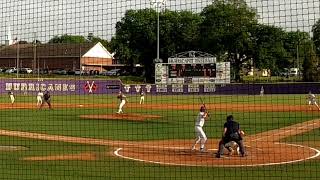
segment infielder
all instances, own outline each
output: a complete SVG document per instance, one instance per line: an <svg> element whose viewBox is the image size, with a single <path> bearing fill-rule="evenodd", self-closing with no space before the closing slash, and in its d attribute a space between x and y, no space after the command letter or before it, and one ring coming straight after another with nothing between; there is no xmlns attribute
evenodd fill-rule
<svg viewBox="0 0 320 180"><path fill-rule="evenodd" d="M310 91L309 92L307 96L308 105L310 110L311 110L311 106L314 105L318 108L319 111L320 109L320 108L317 103L317 99L315 95Z"/></svg>
<svg viewBox="0 0 320 180"><path fill-rule="evenodd" d="M142 89L140 92L140 104L144 104L144 99L145 99L144 95L144 91Z"/></svg>
<svg viewBox="0 0 320 180"><path fill-rule="evenodd" d="M200 152L204 152L205 150L205 144L207 140L207 137L204 131L203 132L203 127L206 119L208 116L208 112L207 114L205 106L201 106L200 111L198 114L196 121L195 126L196 137L194 145L192 146L192 150L194 150L196 149L196 145L200 142Z"/></svg>
<svg viewBox="0 0 320 180"><path fill-rule="evenodd" d="M15 97L14 96L13 91L9 91L8 94L10 98L11 104L13 105L15 101Z"/></svg>
<svg viewBox="0 0 320 180"><path fill-rule="evenodd" d="M42 91L39 91L37 95L37 106L41 106L43 102L43 97L44 95Z"/></svg>
<svg viewBox="0 0 320 180"><path fill-rule="evenodd" d="M117 97L120 101L119 108L117 112L117 114L123 113L123 110L122 109L125 104L126 104L127 100L126 96L120 91L117 96Z"/></svg>
<svg viewBox="0 0 320 180"><path fill-rule="evenodd" d="M51 97L48 91L46 91L43 97L43 101L44 100L41 105L40 107L41 109L46 101L47 105L48 103L49 109L52 109L51 102Z"/></svg>

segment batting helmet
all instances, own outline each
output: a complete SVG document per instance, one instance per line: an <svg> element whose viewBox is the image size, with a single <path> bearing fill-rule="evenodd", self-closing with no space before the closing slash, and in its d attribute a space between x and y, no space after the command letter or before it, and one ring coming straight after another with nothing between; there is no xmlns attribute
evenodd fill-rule
<svg viewBox="0 0 320 180"><path fill-rule="evenodd" d="M206 110L205 106L201 106L200 111L201 112L205 112Z"/></svg>

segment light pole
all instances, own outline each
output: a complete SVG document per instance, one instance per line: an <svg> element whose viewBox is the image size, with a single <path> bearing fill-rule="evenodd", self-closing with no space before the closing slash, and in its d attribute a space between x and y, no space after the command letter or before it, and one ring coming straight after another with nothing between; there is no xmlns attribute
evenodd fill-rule
<svg viewBox="0 0 320 180"><path fill-rule="evenodd" d="M160 24L159 22L160 22L159 16L160 12L160 8L165 5L166 0L150 0L151 4L151 5L155 6L157 13L157 55L156 62L159 62L160 60L160 56L159 58L160 54L159 52L160 50L160 46L159 37L160 32L159 28Z"/></svg>
<svg viewBox="0 0 320 180"><path fill-rule="evenodd" d="M298 73L298 77L300 74L300 68L299 55L299 48L300 40L298 40L297 48L296 52L297 50L297 65Z"/></svg>
<svg viewBox="0 0 320 180"><path fill-rule="evenodd" d="M16 72L17 70L16 74L17 80L19 77L19 70L20 56L20 51L19 42L17 38L16 37L17 49L17 53L16 57L17 55L16 64Z"/></svg>
<svg viewBox="0 0 320 180"><path fill-rule="evenodd" d="M35 74L36 68L38 72L38 74L37 72L38 76L38 77L37 77L39 81L39 67L38 65L38 70L37 67L37 43L36 36L36 32L33 33L34 38L33 43L33 54L34 52L33 56L34 60L33 58L33 68L32 66L33 70L33 74Z"/></svg>

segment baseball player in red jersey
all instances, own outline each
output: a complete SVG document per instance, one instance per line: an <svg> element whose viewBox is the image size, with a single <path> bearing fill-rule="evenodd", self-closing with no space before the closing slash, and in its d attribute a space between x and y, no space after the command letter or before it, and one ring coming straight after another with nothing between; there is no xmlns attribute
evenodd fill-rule
<svg viewBox="0 0 320 180"><path fill-rule="evenodd" d="M117 96L117 97L120 101L119 108L117 112L115 113L119 114L124 112L123 111L122 109L125 104L126 104L127 100L126 96L120 91Z"/></svg>

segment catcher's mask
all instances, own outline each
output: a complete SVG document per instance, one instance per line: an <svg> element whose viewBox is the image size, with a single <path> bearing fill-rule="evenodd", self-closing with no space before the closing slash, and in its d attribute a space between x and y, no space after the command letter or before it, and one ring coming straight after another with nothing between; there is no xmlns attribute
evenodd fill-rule
<svg viewBox="0 0 320 180"><path fill-rule="evenodd" d="M227 121L233 121L234 119L232 115L230 115L227 117Z"/></svg>

